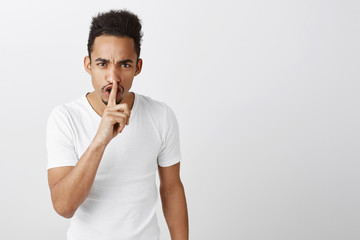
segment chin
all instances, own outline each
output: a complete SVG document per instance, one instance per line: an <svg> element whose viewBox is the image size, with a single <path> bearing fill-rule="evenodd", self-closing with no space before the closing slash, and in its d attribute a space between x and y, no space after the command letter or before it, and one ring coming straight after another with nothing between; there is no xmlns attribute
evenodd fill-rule
<svg viewBox="0 0 360 240"><path fill-rule="evenodd" d="M101 97L102 102L106 105L108 105L108 101L106 101L102 98ZM124 99L122 98L118 100L117 99L116 104L122 103L120 102Z"/></svg>

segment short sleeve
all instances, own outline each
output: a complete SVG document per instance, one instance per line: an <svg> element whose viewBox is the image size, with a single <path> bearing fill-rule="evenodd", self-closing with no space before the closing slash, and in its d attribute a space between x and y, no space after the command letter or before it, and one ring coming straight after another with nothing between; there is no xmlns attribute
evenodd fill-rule
<svg viewBox="0 0 360 240"><path fill-rule="evenodd" d="M66 110L60 107L57 107L50 113L47 124L46 139L46 145L47 149L48 159L47 169L56 167L69 166L75 166L78 161L73 142L74 136L71 126L70 118Z"/></svg>
<svg viewBox="0 0 360 240"><path fill-rule="evenodd" d="M162 144L160 152L158 156L158 165L162 167L167 167L173 165L177 163L181 160L180 143L179 136L179 128L177 120L174 113L171 108L166 105L166 106L164 126L162 136Z"/></svg>

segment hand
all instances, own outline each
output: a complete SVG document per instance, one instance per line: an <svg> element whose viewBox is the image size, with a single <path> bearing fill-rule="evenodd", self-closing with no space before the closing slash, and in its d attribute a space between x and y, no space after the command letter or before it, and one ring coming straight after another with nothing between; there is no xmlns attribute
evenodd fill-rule
<svg viewBox="0 0 360 240"><path fill-rule="evenodd" d="M129 124L129 120L131 112L127 103L116 104L117 88L117 83L118 82L114 81L107 105L103 113L101 121L97 132L93 141L102 144L105 146L116 136L121 133L125 126Z"/></svg>

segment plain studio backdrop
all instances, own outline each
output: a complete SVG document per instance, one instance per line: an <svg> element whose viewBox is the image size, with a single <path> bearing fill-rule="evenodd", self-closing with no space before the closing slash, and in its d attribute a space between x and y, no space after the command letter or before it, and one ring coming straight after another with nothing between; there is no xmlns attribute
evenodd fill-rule
<svg viewBox="0 0 360 240"><path fill-rule="evenodd" d="M360 239L360 173L360 82L360 5L358 1L278 1L41 1L2 1L0 8L1 144L0 158L1 162L0 239L21 239L64 240L69 220L61 217L53 210L47 181L45 137L46 122L51 109L60 104L71 101L92 90L90 76L82 69L91 18L99 12L125 8L136 13L142 19L144 35L141 56L144 61L142 73L135 78L132 90L167 103L174 111L179 121L182 153L181 174L187 197L191 239L302 240L317 240ZM159 201L158 214L162 240L170 239Z"/></svg>

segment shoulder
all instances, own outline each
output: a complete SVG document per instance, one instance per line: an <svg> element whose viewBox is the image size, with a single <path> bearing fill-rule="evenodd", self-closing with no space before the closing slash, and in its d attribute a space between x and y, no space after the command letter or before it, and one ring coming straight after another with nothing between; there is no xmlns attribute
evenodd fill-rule
<svg viewBox="0 0 360 240"><path fill-rule="evenodd" d="M137 93L139 107L141 112L148 114L148 116L151 116L151 119L156 119L162 126L177 125L177 119L175 114L171 107L166 103L161 101L156 100L150 97L138 94Z"/></svg>
<svg viewBox="0 0 360 240"><path fill-rule="evenodd" d="M142 110L143 111L145 110L151 112L155 114L165 115L170 110L171 112L171 108L164 102L157 100L154 99L148 96L143 95L139 94L136 93L136 97L138 97L138 102L139 106Z"/></svg>
<svg viewBox="0 0 360 240"><path fill-rule="evenodd" d="M56 127L61 128L68 128L72 129L76 123L80 122L82 118L81 116L82 116L86 108L85 104L84 106L84 101L86 101L86 97L84 96L75 100L64 103L57 106L52 109L48 117L47 124L48 124L48 128Z"/></svg>
<svg viewBox="0 0 360 240"><path fill-rule="evenodd" d="M84 100L86 100L87 99L83 96L75 100L55 106L51 111L49 115L49 118L71 118L71 116L77 115L82 108L84 108Z"/></svg>

